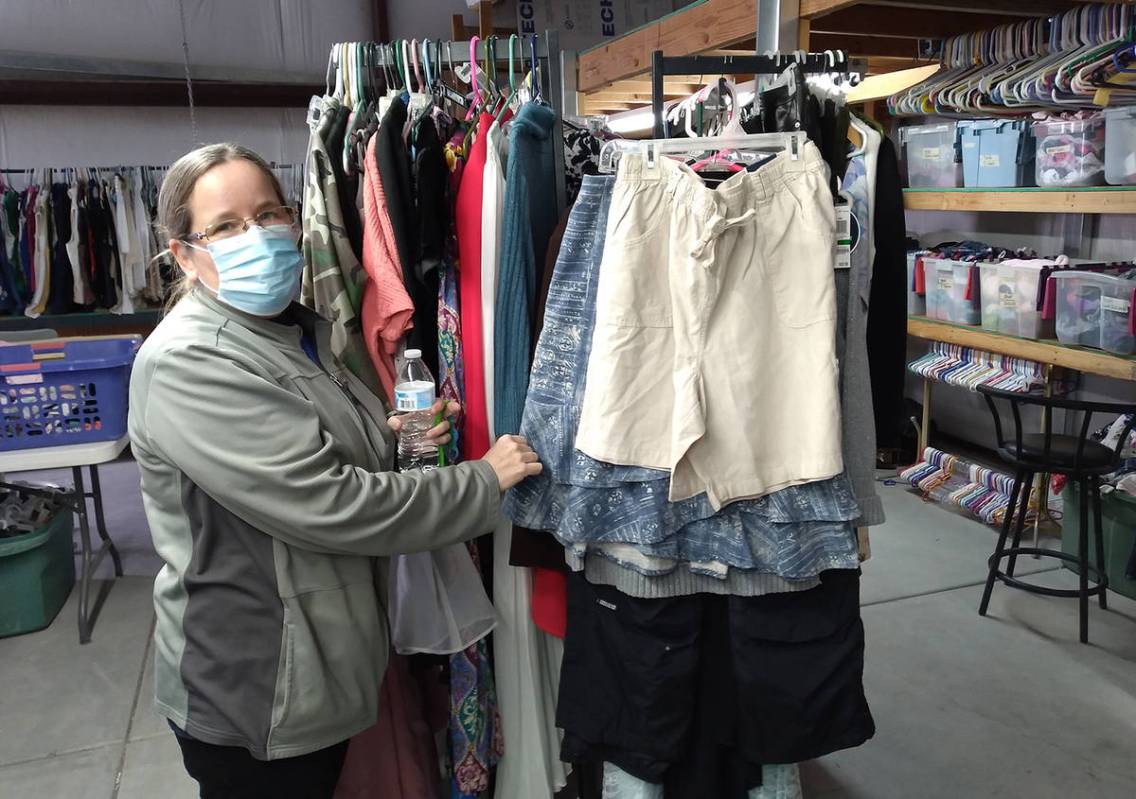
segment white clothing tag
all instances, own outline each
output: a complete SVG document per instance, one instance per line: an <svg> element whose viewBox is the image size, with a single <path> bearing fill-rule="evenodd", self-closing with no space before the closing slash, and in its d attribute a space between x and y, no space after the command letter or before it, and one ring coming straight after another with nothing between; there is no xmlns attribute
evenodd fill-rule
<svg viewBox="0 0 1136 799"><path fill-rule="evenodd" d="M1102 297L1101 302L1101 308L1106 311L1126 314L1130 311L1131 305L1131 301L1126 299L1110 297Z"/></svg>
<svg viewBox="0 0 1136 799"><path fill-rule="evenodd" d="M318 127L320 119L322 116L324 104L323 99L320 95L313 95L309 102L306 120L308 127L314 132Z"/></svg>
<svg viewBox="0 0 1136 799"><path fill-rule="evenodd" d="M411 93L410 98L408 112L408 120L415 120L431 105L431 96L424 93Z"/></svg>

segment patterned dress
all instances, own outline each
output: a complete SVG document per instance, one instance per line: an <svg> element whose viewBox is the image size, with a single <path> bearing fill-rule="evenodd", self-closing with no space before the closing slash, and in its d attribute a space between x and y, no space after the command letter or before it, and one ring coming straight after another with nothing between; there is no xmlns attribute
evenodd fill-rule
<svg viewBox="0 0 1136 799"><path fill-rule="evenodd" d="M494 679L487 638L483 638L463 651L450 656L450 753L452 766L451 795L454 799L474 798L489 788L491 769L496 765L504 750ZM464 381L456 251L456 243L451 236L449 254L441 271L438 308L439 348L439 383L441 396L448 401L464 402ZM452 176L452 196L456 196L456 186L464 164L458 138L446 146L446 157ZM446 448L447 463L455 463L460 456L461 425L456 425L451 443ZM480 572L481 566L476 544L471 541L468 546L474 563Z"/></svg>

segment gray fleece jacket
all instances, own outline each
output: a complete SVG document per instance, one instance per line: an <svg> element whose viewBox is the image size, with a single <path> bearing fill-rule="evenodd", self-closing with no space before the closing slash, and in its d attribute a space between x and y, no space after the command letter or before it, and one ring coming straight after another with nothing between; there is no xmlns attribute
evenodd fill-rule
<svg viewBox="0 0 1136 799"><path fill-rule="evenodd" d="M434 549L490 531L501 501L498 482L489 464L472 462L423 474L394 474L395 439L386 424L383 403L330 355L330 325L298 304L288 311L289 325L231 310L200 288L177 305L140 349L131 378L129 431L141 475L144 505L157 551L166 563L155 580L155 690L158 710L192 737L213 744L244 747L260 760L292 757L334 745L375 723L379 688L388 657L388 628L380 597L391 554ZM315 339L321 369L301 349L302 327Z"/></svg>

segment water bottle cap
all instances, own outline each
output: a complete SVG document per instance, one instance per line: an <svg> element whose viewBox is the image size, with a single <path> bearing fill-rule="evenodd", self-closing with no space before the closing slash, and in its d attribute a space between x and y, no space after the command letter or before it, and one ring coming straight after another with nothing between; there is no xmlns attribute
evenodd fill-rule
<svg viewBox="0 0 1136 799"><path fill-rule="evenodd" d="M408 360L419 359L422 357L422 353L420 349L407 349L404 353L404 357Z"/></svg>

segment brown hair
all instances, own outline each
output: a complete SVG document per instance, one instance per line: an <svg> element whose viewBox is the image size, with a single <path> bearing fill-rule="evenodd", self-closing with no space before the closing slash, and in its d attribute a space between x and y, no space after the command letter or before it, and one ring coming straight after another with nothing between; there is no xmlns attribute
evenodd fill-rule
<svg viewBox="0 0 1136 799"><path fill-rule="evenodd" d="M282 204L286 203L284 191L270 165L256 152L239 144L227 143L218 143L203 146L184 155L171 166L162 184L159 195L157 213L157 228L161 241L182 240L191 233L191 215L188 204L197 180L210 169L223 163L239 159L247 160L259 167L270 181ZM183 273L170 291L166 310L172 307L192 288L193 278ZM165 249L156 257L173 259L172 251Z"/></svg>

